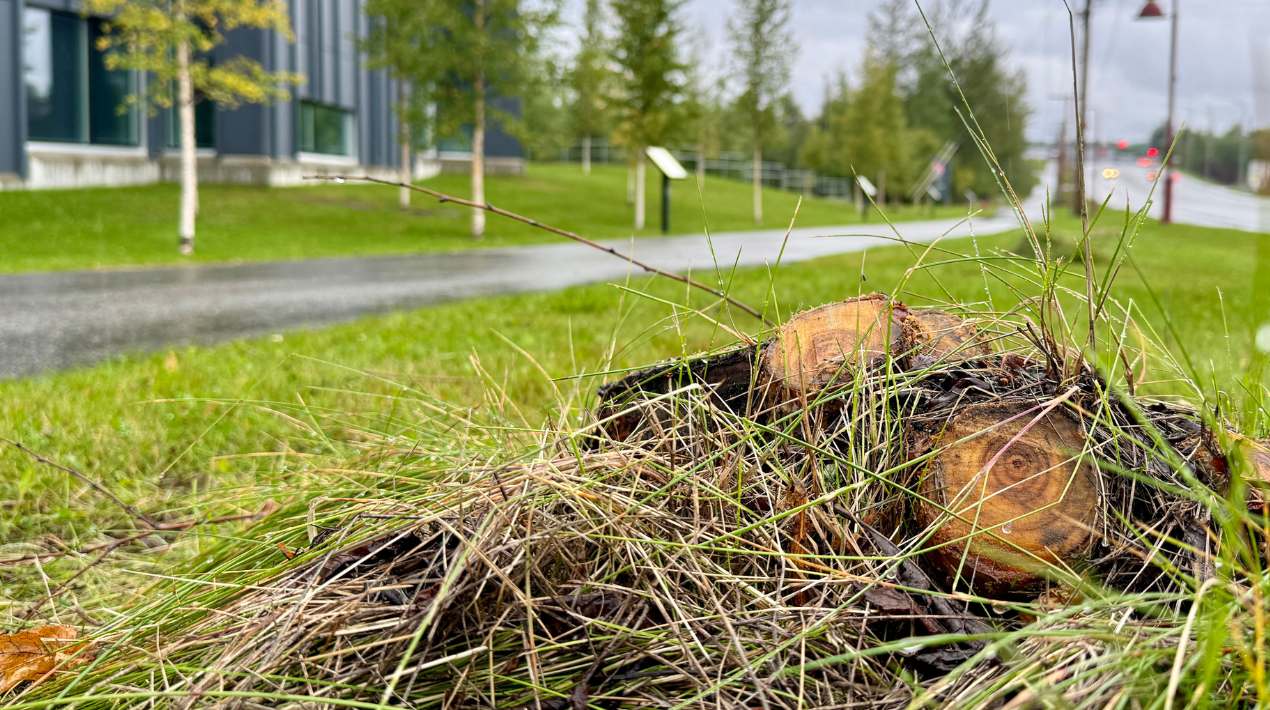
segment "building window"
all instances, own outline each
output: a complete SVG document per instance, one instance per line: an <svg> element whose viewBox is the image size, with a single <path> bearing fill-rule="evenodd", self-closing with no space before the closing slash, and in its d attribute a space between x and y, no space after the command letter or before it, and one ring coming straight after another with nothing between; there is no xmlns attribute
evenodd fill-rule
<svg viewBox="0 0 1270 710"><path fill-rule="evenodd" d="M86 138L83 122L82 99L86 92L84 71L85 39L78 18L72 15L28 8L24 11L23 42L23 71L27 94L28 134L31 139L39 140L83 142Z"/></svg>
<svg viewBox="0 0 1270 710"><path fill-rule="evenodd" d="M123 108L127 97L138 89L135 72L107 70L104 55L94 44L103 32L101 20L83 19L77 15L27 7L23 15L23 73L28 105L28 138L32 140L134 146L139 143L139 116L135 107Z"/></svg>
<svg viewBox="0 0 1270 710"><path fill-rule="evenodd" d="M299 109L299 151L304 152L337 155L352 155L353 117L351 111L307 101L301 101Z"/></svg>
<svg viewBox="0 0 1270 710"><path fill-rule="evenodd" d="M195 120L195 144L197 148L213 148L215 144L214 134L215 120L215 105L209 101L200 98L196 93L194 106ZM180 142L179 109L175 105L165 111L167 131L167 148L179 148Z"/></svg>

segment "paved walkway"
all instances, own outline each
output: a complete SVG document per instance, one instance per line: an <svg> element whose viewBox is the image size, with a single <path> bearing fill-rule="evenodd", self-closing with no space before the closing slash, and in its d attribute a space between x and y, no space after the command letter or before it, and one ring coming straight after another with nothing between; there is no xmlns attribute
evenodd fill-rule
<svg viewBox="0 0 1270 710"><path fill-rule="evenodd" d="M324 325L371 314L470 297L556 289L577 284L621 279L634 269L621 260L579 244L565 242L521 247L385 257L326 259L290 262L49 273L0 276L0 378L12 378L94 362L119 353L152 350L175 344L215 342L297 328ZM775 263L784 237L783 229L713 234L714 256L702 235L605 242L661 268L681 272L711 270L716 262L725 268ZM895 233L882 223L839 228L825 227L796 229L790 236L782 261L794 262L891 243ZM897 225L905 239L926 243L938 238L995 233L1016 227L1008 211L999 216L958 223L954 220L907 222Z"/></svg>

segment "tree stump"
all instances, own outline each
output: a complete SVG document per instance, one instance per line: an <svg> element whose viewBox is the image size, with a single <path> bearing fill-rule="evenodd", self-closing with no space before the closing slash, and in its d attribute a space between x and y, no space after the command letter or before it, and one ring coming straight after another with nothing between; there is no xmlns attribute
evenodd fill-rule
<svg viewBox="0 0 1270 710"><path fill-rule="evenodd" d="M1000 594L1030 591L1042 586L1046 565L1073 566L1086 558L1099 510L1099 494L1095 470L1088 462L1076 463L1085 442L1081 428L1062 411L1051 411L1032 424L1038 410L1034 403L992 403L970 406L956 413L933 442L935 455L924 471L918 487L924 499L917 502L916 519L931 532L929 559L952 580L958 574L980 593Z"/></svg>
<svg viewBox="0 0 1270 710"><path fill-rule="evenodd" d="M1248 466L1249 474L1246 480L1248 487L1246 501L1250 510L1263 511L1270 507L1270 447L1270 440L1240 439L1237 444Z"/></svg>
<svg viewBox="0 0 1270 710"><path fill-rule="evenodd" d="M824 305L798 314L784 323L764 349L762 367L766 380L777 389L790 394L813 395L832 383L849 381L852 368L875 366L889 355L902 353L907 339L903 321L908 309L880 294L871 295Z"/></svg>
<svg viewBox="0 0 1270 710"><path fill-rule="evenodd" d="M923 368L939 364L962 362L991 355L991 351L982 332L963 318L938 309L930 308L911 310L904 322L914 344L910 367Z"/></svg>

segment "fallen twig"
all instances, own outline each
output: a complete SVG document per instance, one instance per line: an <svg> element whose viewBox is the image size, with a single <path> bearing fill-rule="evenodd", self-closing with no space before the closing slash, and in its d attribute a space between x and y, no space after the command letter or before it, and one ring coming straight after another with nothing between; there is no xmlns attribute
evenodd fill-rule
<svg viewBox="0 0 1270 710"><path fill-rule="evenodd" d="M124 501L102 485L75 469L48 458L30 449L19 442L9 439L0 439L29 456L38 462L69 474L108 498L135 520L139 521L151 529L155 529L160 527L158 523L134 506Z"/></svg>
<svg viewBox="0 0 1270 710"><path fill-rule="evenodd" d="M402 182L377 178L365 175L354 176L346 175L310 175L304 179L336 182L357 181L409 189L432 197L443 203L450 202L463 206L484 210L569 239L615 256L647 272L668 278L716 296L769 326L773 324L756 309L730 296L725 292L695 280L690 277L660 269L610 247L570 231L549 225L532 218L483 202L478 202L444 193L428 188Z"/></svg>
<svg viewBox="0 0 1270 710"><path fill-rule="evenodd" d="M277 509L277 504L272 501L267 501L260 511L200 520L194 519L171 522L155 523L151 529L141 532L92 544L78 549L67 548L62 550L31 554L7 559L0 558L0 567L59 558L71 555L84 555L104 551L106 556L119 548L159 533L172 532L183 532L199 526L258 520L265 517ZM93 566L102 560L94 560L89 566Z"/></svg>

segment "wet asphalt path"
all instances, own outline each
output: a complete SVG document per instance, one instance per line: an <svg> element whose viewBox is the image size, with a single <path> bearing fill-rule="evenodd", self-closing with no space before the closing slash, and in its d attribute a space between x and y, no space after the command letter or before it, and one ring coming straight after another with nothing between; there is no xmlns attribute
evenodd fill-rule
<svg viewBox="0 0 1270 710"><path fill-rule="evenodd" d="M248 264L29 274L0 276L0 378L13 378L95 362L120 353L150 351L177 344L202 344L346 321L359 316L472 297L556 289L579 284L623 279L628 273L643 274L610 255L571 242L447 253ZM775 263L785 234L782 230L717 234L713 236L714 258L703 235L606 242L662 269L703 274L717 262L723 267ZM791 235L782 261L793 262L893 243L894 234L884 224L796 229ZM1000 216L956 224L955 219L899 223L904 238L914 242L1004 231L1016 227L1012 215L1002 212Z"/></svg>

